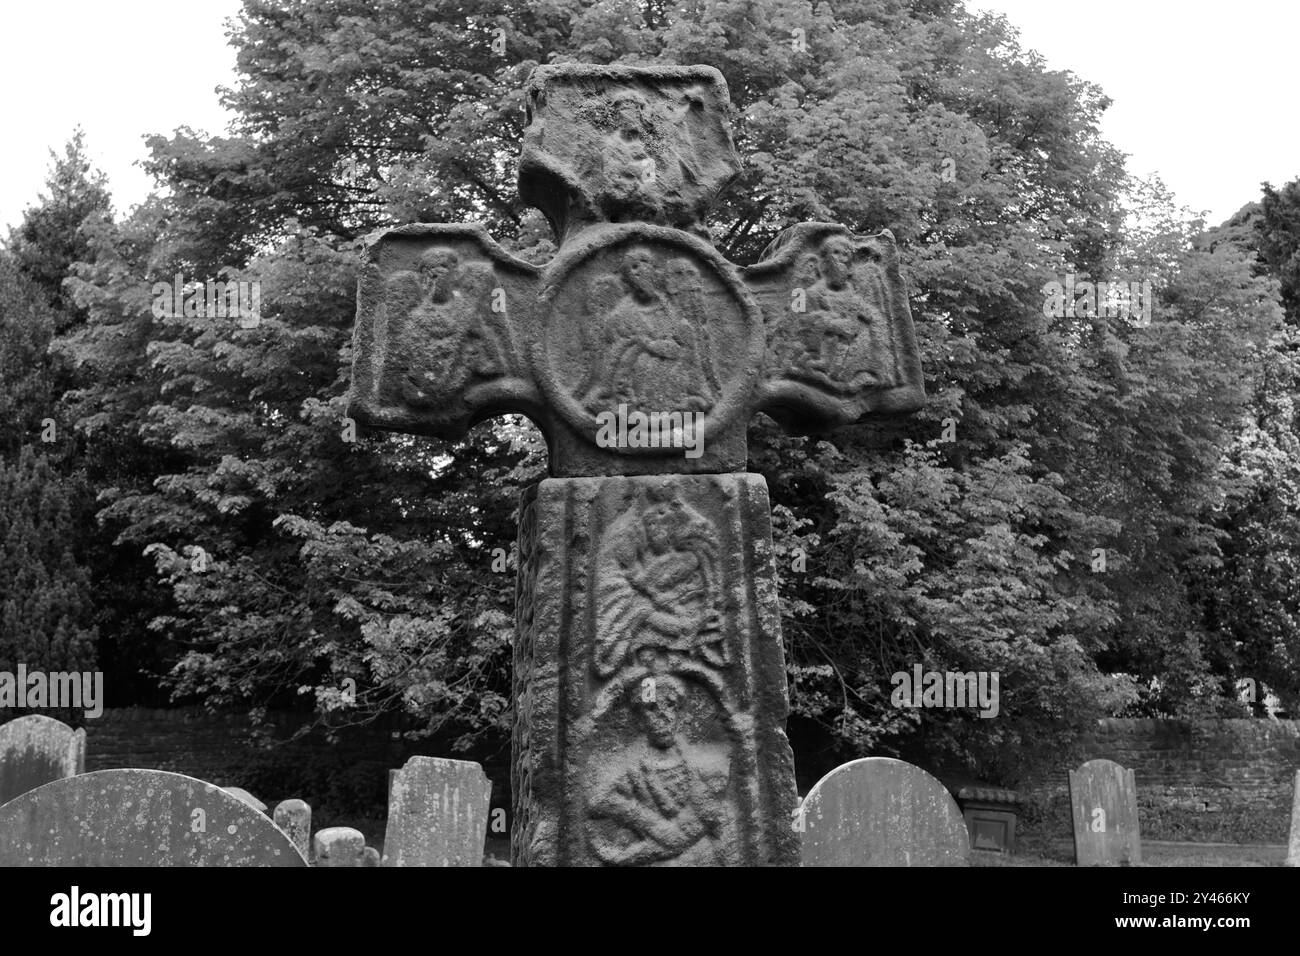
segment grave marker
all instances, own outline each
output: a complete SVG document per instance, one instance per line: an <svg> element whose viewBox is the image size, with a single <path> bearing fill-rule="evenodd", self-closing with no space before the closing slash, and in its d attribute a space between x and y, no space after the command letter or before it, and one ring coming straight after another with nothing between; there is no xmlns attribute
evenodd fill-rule
<svg viewBox="0 0 1300 956"><path fill-rule="evenodd" d="M365 865L365 840L363 834L356 829L345 827L333 827L322 830L315 835L313 842L315 866L328 868L343 867L361 867Z"/></svg>
<svg viewBox="0 0 1300 956"><path fill-rule="evenodd" d="M729 127L730 104L723 76L712 68L568 65L539 66L530 77L518 192L547 216L560 248L542 268L517 259L475 225L407 225L371 237L359 284L349 416L364 426L456 439L488 416L521 411L540 426L549 443L549 478L525 491L520 518L515 637L512 858L517 865L798 865L799 845L788 818L797 801L791 751L784 728L788 706L767 489L763 477L747 474L746 422L760 410L800 433L917 410L924 399L919 359L895 242L889 231L864 238L832 223L800 223L779 234L758 264L740 270L711 245L703 218L740 166Z"/></svg>
<svg viewBox="0 0 1300 956"><path fill-rule="evenodd" d="M1085 763L1076 771L1069 771L1069 786L1077 866L1141 864L1141 849L1137 803L1137 791L1133 772L1108 759L1094 759Z"/></svg>
<svg viewBox="0 0 1300 956"><path fill-rule="evenodd" d="M0 807L0 866L306 866L305 860L287 837L268 817L219 787L181 774L141 769L103 770L55 781L28 792Z"/></svg>
<svg viewBox="0 0 1300 956"><path fill-rule="evenodd" d="M491 784L480 765L472 762L415 755L390 780L390 796L383 860L383 866L440 866L481 867L489 812Z"/></svg>
<svg viewBox="0 0 1300 956"><path fill-rule="evenodd" d="M85 729L74 730L62 722L44 715L27 715L0 725L0 806L22 794L52 781L84 773L86 744Z"/></svg>
<svg viewBox="0 0 1300 956"><path fill-rule="evenodd" d="M310 859L311 839L311 808L306 802L298 799L289 799L278 804L274 811L273 820L290 839L305 859Z"/></svg>
<svg viewBox="0 0 1300 956"><path fill-rule="evenodd" d="M791 820L792 830L801 834L803 867L857 866L967 866L971 842L962 815L949 792L937 779L917 766L893 758L875 757L853 760L826 774L809 792Z"/></svg>
<svg viewBox="0 0 1300 956"><path fill-rule="evenodd" d="M1300 867L1300 770L1296 770L1293 786L1293 799L1289 837L1288 852L1285 865L1292 867Z"/></svg>

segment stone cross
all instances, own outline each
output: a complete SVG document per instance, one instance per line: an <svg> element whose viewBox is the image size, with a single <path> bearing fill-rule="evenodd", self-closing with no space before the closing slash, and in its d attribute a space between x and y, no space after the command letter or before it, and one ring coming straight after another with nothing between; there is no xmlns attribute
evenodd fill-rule
<svg viewBox="0 0 1300 956"><path fill-rule="evenodd" d="M455 439L488 416L526 414L548 439L550 477L526 490L521 511L515 642L512 855L515 865L799 865L793 757L784 729L788 705L766 483L746 469L746 422L760 410L799 433L918 409L925 398L914 333L892 234L860 237L833 223L805 223L785 230L752 267L738 268L713 248L703 221L710 205L741 167L730 135L728 94L722 75L710 67L541 66L530 76L518 191L545 214L557 237L558 254L542 267L509 255L477 225L407 225L372 236L359 286L350 415L363 426Z"/></svg>

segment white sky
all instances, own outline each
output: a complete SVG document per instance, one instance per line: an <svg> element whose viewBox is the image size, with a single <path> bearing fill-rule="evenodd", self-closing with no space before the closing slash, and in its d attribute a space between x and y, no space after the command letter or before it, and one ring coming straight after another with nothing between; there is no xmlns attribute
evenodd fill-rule
<svg viewBox="0 0 1300 956"><path fill-rule="evenodd" d="M1292 103L1300 68L1295 42L1300 33L1300 5L1293 0L1068 0L966 0L972 8L1004 12L1021 31L1022 46L1039 50L1051 68L1068 69L1099 84L1114 101L1103 122L1104 135L1131 156L1130 170L1142 176L1157 171L1183 204L1207 212L1214 224L1257 196L1262 180L1278 185L1300 175L1300 127ZM0 155L0 228L15 223L41 190L49 162L48 148L60 149L78 122L85 128L91 157L107 173L119 213L143 199L151 183L135 163L146 155L142 136L183 126L221 133L226 120L214 88L233 82L234 51L226 44L224 21L241 7L237 0L38 0L7 5L0 40L0 71L5 88L0 110L8 146Z"/></svg>

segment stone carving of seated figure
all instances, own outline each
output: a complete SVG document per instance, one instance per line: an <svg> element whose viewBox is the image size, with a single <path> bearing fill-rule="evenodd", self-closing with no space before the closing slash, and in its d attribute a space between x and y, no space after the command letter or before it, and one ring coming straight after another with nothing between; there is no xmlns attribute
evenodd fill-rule
<svg viewBox="0 0 1300 956"><path fill-rule="evenodd" d="M816 256L814 270L818 278L807 291L807 317L799 336L799 347L793 362L802 374L822 384L837 388L858 384L863 375L851 373L848 368L849 354L862 336L872 339L874 327L884 320L870 299L869 290L858 287L853 272L854 247L847 237L831 236L823 243ZM865 378L874 379L879 377L872 355L873 369Z"/></svg>
<svg viewBox="0 0 1300 956"><path fill-rule="evenodd" d="M645 735L599 761L589 782L587 802L587 832L591 850L602 863L621 866L642 865L703 866L728 864L733 853L727 795L729 759L683 740L678 728L679 718L687 699L687 685L677 677L667 674L649 677L629 690L628 701Z"/></svg>

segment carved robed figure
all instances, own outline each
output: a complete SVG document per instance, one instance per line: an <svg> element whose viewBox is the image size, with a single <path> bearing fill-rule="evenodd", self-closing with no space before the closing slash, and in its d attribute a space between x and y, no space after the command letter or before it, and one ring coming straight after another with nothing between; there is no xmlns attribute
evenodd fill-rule
<svg viewBox="0 0 1300 956"><path fill-rule="evenodd" d="M784 728L788 705L766 482L746 471L746 422L760 410L799 433L918 409L924 398L919 360L895 243L889 231L862 238L835 224L806 222L783 231L755 265L739 269L711 246L703 217L740 166L730 133L730 106L724 78L713 68L563 65L537 68L528 83L528 119L518 177L521 197L545 214L559 242L556 257L540 267L511 256L476 225L408 225L373 236L359 288L350 413L361 425L454 439L486 417L517 411L537 423L548 440L550 476L525 492L521 513L515 649L512 856L517 865L798 865L793 758ZM652 419L702 415L702 453L689 456L671 442L598 443L599 416L620 409Z"/></svg>

